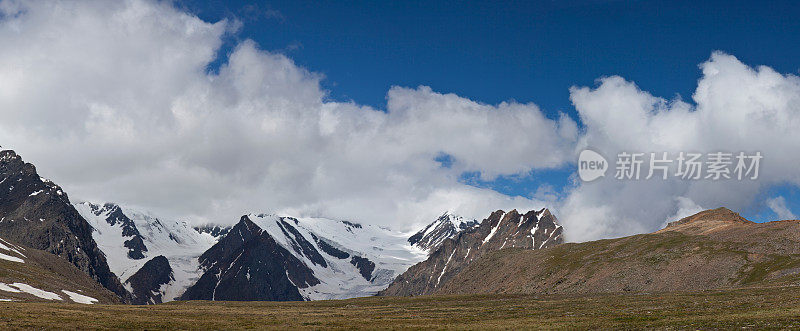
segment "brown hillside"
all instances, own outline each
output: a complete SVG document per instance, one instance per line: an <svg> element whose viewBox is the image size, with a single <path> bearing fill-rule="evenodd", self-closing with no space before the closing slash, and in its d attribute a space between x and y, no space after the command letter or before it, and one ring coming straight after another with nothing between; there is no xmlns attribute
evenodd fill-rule
<svg viewBox="0 0 800 331"><path fill-rule="evenodd" d="M702 212L669 224L665 229L653 233L614 239L565 244L542 250L507 249L494 252L472 263L438 290L437 294L495 293L598 293L688 291L776 284L794 284L800 280L800 221L783 221L764 223L754 223L725 208Z"/></svg>
<svg viewBox="0 0 800 331"><path fill-rule="evenodd" d="M103 287L93 279L67 261L47 252L17 245L0 237L0 252L3 256L0 261L0 301L44 302L75 303L65 291L69 291L96 299L98 303L120 303L119 298L113 293ZM36 289L56 294L60 299L50 299L42 298L22 290L16 284L23 284Z"/></svg>

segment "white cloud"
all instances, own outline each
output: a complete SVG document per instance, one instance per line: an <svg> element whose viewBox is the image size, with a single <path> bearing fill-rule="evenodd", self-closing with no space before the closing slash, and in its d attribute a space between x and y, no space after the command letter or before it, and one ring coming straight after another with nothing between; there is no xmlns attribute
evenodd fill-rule
<svg viewBox="0 0 800 331"><path fill-rule="evenodd" d="M483 218L493 209L552 207L565 226L568 240L578 241L653 231L669 221L700 209L725 206L738 211L756 202L765 188L775 184L800 185L800 153L800 113L800 78L781 74L768 67L749 67L730 55L715 52L701 67L703 73L691 103L660 98L617 76L601 78L597 87L574 87L569 92L583 126L563 114L557 119L547 118L535 104L506 103L487 105L452 94L438 93L425 86L415 88L393 87L387 93L387 109L379 110L349 102L331 102L319 82L325 78L296 65L289 57L261 50L251 40L239 43L216 73L208 73L207 66L216 59L223 38L237 30L242 22L207 22L174 8L171 3L142 0L114 1L0 1L0 145L16 149L44 175L63 185L74 198L117 201L142 206L157 213L206 221L232 222L245 212L270 211L344 218L407 229L433 219L445 210L454 210L468 217ZM486 181L498 175L524 174L533 169L555 168L574 161L578 151L588 145L612 161L618 152L762 151L761 178L757 181L618 181L609 176L589 184L575 183L558 193L548 187L532 188L535 199L513 197L459 183L461 173L479 171ZM444 169L434 159L443 153L453 156L453 166Z"/></svg>
<svg viewBox="0 0 800 331"><path fill-rule="evenodd" d="M641 90L633 83L616 76L601 78L596 88L578 87L571 88L571 98L585 127L578 145L579 149L589 146L603 153L612 165L608 177L613 177L616 158L619 152L670 152L673 157L679 152L762 152L759 180L727 181L659 179L628 181L605 178L596 182L583 184L572 189L561 210L569 239L577 241L626 235L656 230L666 221L671 221L703 207L712 208L723 206L736 210L751 207L766 187L783 183L800 185L800 174L795 166L800 163L800 154L789 152L800 149L800 132L796 129L800 123L800 79L793 75L783 75L766 66L751 68L730 55L716 51L701 67L703 73L693 97L694 105L678 100L664 100ZM674 162L670 173L676 171Z"/></svg>
<svg viewBox="0 0 800 331"><path fill-rule="evenodd" d="M557 167L569 161L578 134L576 123L567 116L548 120L536 105L510 102L497 105L481 104L456 95L436 93L427 87L409 88L393 87L387 94L388 105L385 112L356 104L329 101L319 83L323 77L298 66L286 56L261 50L250 40L239 43L216 74L207 72L207 65L215 59L223 38L241 22L208 23L174 8L170 3L140 0L67 2L58 1L24 2L4 0L0 4L0 142L16 150L71 193L73 199L110 200L143 206L160 213L208 221L233 222L244 212L271 211L348 218L405 229L433 219L444 210L454 210L479 219L495 209L543 207L540 201L512 197L458 183L462 171L480 171L487 180L497 175L524 173L535 168ZM455 157L451 168L443 168L433 159L442 152Z"/></svg>
<svg viewBox="0 0 800 331"><path fill-rule="evenodd" d="M785 199L782 195L777 197L771 198L766 201L768 207L777 215L780 220L794 220L798 218L786 205Z"/></svg>

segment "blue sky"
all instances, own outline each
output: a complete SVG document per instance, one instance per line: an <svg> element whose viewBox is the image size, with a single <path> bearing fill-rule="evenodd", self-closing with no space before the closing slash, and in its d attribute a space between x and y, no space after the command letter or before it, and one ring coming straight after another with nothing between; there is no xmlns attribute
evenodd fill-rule
<svg viewBox="0 0 800 331"><path fill-rule="evenodd" d="M427 85L438 91L449 92L490 104L508 100L536 103L550 113L560 110L575 114L569 101L568 87L575 85L591 85L598 77L615 74L636 82L644 90L669 98L679 94L688 102L699 78L698 64L706 60L713 50L723 50L750 64L766 64L781 72L796 73L800 47L797 37L800 31L799 6L791 1L775 1L766 6L757 1L505 1L347 1L220 1L183 0L178 3L207 21L236 17L244 22L243 28L236 38L252 38L264 49L286 53L300 65L327 76L326 85L335 100L350 100L384 109L386 92L391 85L410 86Z"/></svg>
<svg viewBox="0 0 800 331"><path fill-rule="evenodd" d="M756 221L798 217L800 207L800 145L799 6L789 2L708 2L592 1L514 2L374 1L356 2L147 0L111 1L0 1L0 95L0 140L4 148L13 148L77 199L131 204L164 216L203 222L237 221L241 214L256 212L349 219L408 231L429 223L446 210L473 218L484 218L489 210L552 208L574 242L654 231L666 222L705 209L726 206ZM594 148L611 162L619 152L761 152L765 156L758 181L666 180L624 181L607 177L590 183L576 182L574 163L579 149Z"/></svg>
<svg viewBox="0 0 800 331"><path fill-rule="evenodd" d="M536 103L552 119L563 111L577 120L578 116L569 99L569 87L574 86L593 86L600 76L618 75L636 83L641 89L668 99L679 98L690 103L700 74L699 66L717 49L736 56L743 62L752 65L767 65L783 73L798 73L800 22L800 6L790 1L774 1L768 5L755 1L404 1L399 2L381 1L220 1L181 0L178 5L206 20L237 19L243 22L241 31L230 38L221 52L230 52L232 46L245 38L255 40L263 49L286 54L303 67L326 76L323 84L334 100L353 101L380 109L386 108L386 93L391 86L430 86L436 91L455 94L489 104L511 100ZM543 182L558 191L568 184L573 167L539 172L524 176L504 177L488 182L480 180L479 174L465 173L461 181L480 187L488 187L505 194L531 197ZM794 185L772 187L766 196L783 195L790 209L800 210L800 199ZM776 217L769 209L758 203L742 212L753 219L767 220Z"/></svg>

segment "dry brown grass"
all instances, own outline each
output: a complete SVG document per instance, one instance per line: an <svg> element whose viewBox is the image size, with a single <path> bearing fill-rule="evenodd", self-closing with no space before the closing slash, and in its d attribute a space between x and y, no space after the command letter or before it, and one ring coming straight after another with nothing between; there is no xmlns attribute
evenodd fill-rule
<svg viewBox="0 0 800 331"><path fill-rule="evenodd" d="M374 297L335 301L299 302L178 302L153 306L56 304L52 303L0 303L0 328L93 329L275 329L298 328L445 328L468 329L499 328L635 328L641 327L695 329L700 328L779 328L800 327L800 287L783 287L702 292L629 295L551 296L506 295L399 297Z"/></svg>

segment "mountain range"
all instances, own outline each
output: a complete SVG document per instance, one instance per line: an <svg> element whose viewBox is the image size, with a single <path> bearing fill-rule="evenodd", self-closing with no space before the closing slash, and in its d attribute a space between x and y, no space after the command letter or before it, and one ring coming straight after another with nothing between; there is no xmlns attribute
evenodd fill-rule
<svg viewBox="0 0 800 331"><path fill-rule="evenodd" d="M725 208L709 210L669 223L665 228L653 233L579 243L564 243L565 231L548 208L523 212L497 210L481 221L462 218L449 211L415 233L407 234L353 221L270 214L249 214L241 216L233 226L210 224L197 226L183 220L170 220L125 204L82 202L73 204L60 186L38 175L36 168L12 151L0 151L0 300L69 302L155 304L175 300L267 300L288 301L338 299L373 295L394 296L513 293L536 294L648 293L800 284L800 220L754 223Z"/></svg>
<svg viewBox="0 0 800 331"><path fill-rule="evenodd" d="M503 246L495 243L512 234L495 222L497 212L482 222L465 219L449 211L412 236L380 227L343 220L295 217L289 215L257 214L243 215L234 226L209 225L193 226L188 221L170 220L125 204L82 202L73 204L59 186L39 176L34 166L12 151L3 151L0 155L0 236L18 242L20 246L45 251L64 260L113 293L121 303L154 304L175 300L322 300L374 295L385 289L413 265L438 259L444 246L451 247L450 240L463 233L480 231L495 238L476 254ZM532 239L509 237L509 246L520 246L522 241L546 240L548 235L537 233L526 220L518 222ZM538 245L522 245L533 248Z"/></svg>

